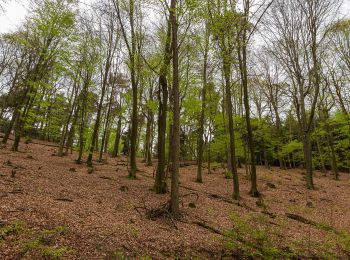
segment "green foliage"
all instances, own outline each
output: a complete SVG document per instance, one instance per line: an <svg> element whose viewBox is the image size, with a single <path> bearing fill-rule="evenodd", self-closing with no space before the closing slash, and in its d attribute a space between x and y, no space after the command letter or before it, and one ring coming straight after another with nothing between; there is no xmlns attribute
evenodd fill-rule
<svg viewBox="0 0 350 260"><path fill-rule="evenodd" d="M313 132L312 137L313 142L318 145L318 146L313 155L313 165L320 170L322 161L324 163L326 168L331 168L332 164L331 160L332 156L330 144L330 136L332 135L334 142L334 147L337 165L340 170L349 170L350 146L350 124L349 117L343 113L337 112L329 118L325 119L320 119L317 124Z"/></svg>
<svg viewBox="0 0 350 260"><path fill-rule="evenodd" d="M303 146L301 142L297 140L293 140L282 146L282 148L280 152L280 155L284 158L289 158L289 156L296 162L301 162L303 159Z"/></svg>
<svg viewBox="0 0 350 260"><path fill-rule="evenodd" d="M269 224L269 217L263 214L257 213L253 213L248 216L243 217L233 213L230 217L233 224L233 228L225 233L224 243L233 255L241 257L249 257L261 259L294 259L300 257L306 257L303 252L308 251L312 257L319 259L336 259L340 257L348 257L350 254L350 234L346 231L338 232L332 227L321 223L314 227L325 232L326 232L322 240L310 239L306 245L304 240L287 239L281 242L281 236L280 231L276 226ZM283 246L288 243L288 247Z"/></svg>
<svg viewBox="0 0 350 260"><path fill-rule="evenodd" d="M152 111L152 112L156 112L158 109L158 102L154 100L148 100L146 104L146 107Z"/></svg>
<svg viewBox="0 0 350 260"><path fill-rule="evenodd" d="M350 233L346 231L342 231L338 236L337 243L347 256L350 257Z"/></svg>
<svg viewBox="0 0 350 260"><path fill-rule="evenodd" d="M233 179L233 175L231 171L226 171L225 174L225 178L228 179Z"/></svg>
<svg viewBox="0 0 350 260"><path fill-rule="evenodd" d="M43 247L42 249L44 257L49 257L51 259L59 259L63 257L70 252L71 252L71 249L68 247L60 247L56 248L50 247Z"/></svg>
<svg viewBox="0 0 350 260"><path fill-rule="evenodd" d="M58 226L52 229L45 229L40 232L39 237L39 241L42 243L46 244L51 243L54 238L58 236L64 235L66 232L66 227L62 226Z"/></svg>
<svg viewBox="0 0 350 260"><path fill-rule="evenodd" d="M37 232L30 231L29 234L33 237L22 242L23 248L23 254L29 253L51 259L60 259L68 255L72 250L67 246L61 246L53 245L56 239L65 234L67 230L65 226L57 226L51 229L44 229Z"/></svg>
<svg viewBox="0 0 350 260"><path fill-rule="evenodd" d="M59 259L67 255L71 250L70 248L66 246L60 247L53 244L55 239L65 234L66 228L62 226L58 226L51 229L45 229L37 231L37 230L27 227L26 223L21 221L16 221L11 224L7 225L0 228L0 242L4 240L9 236L15 236L20 234L21 240L17 241L23 248L23 255L31 251L31 256L48 258L49 259ZM22 239L26 237L31 237L25 240Z"/></svg>
<svg viewBox="0 0 350 260"><path fill-rule="evenodd" d="M256 213L246 219L236 214L231 214L230 218L233 223L233 229L227 232L224 241L226 246L234 255L265 259L289 259L295 255L287 250L276 247L275 244L277 243L276 238L278 237L279 231L268 223L268 217L262 214Z"/></svg>
<svg viewBox="0 0 350 260"><path fill-rule="evenodd" d="M330 30L330 32L336 33L343 32L347 30L350 30L350 19L346 18L335 22L336 23L331 24L329 28Z"/></svg>
<svg viewBox="0 0 350 260"><path fill-rule="evenodd" d="M40 241L38 240L28 240L23 243L24 247L24 253L31 252L35 254L38 254L46 258L53 259L60 259L68 254L71 250L68 246L62 247L58 247L42 245Z"/></svg>
<svg viewBox="0 0 350 260"><path fill-rule="evenodd" d="M130 259L123 251L117 250L111 253L111 255L112 259L123 260L128 260Z"/></svg>
<svg viewBox="0 0 350 260"><path fill-rule="evenodd" d="M0 241L3 240L5 240L7 236L14 235L18 234L26 230L26 226L24 222L20 221L16 221L9 225L5 225L5 226L0 228Z"/></svg>
<svg viewBox="0 0 350 260"><path fill-rule="evenodd" d="M334 130L335 142L335 147L338 157L338 162L340 169L346 170L350 170L350 164L349 160L350 156L350 120L349 115L345 115L344 113L336 113L333 120L334 120L333 124L335 124Z"/></svg>

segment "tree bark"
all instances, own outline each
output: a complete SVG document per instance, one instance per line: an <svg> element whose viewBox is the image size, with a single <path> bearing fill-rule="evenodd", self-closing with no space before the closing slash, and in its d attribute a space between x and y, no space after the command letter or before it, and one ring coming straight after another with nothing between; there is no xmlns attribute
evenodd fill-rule
<svg viewBox="0 0 350 260"><path fill-rule="evenodd" d="M171 45L171 32L172 34L171 26L171 22L169 18L167 26L167 35L166 39L162 66L160 70L159 81L158 99L159 103L158 114L158 142L157 149L158 162L156 176L155 180L154 189L156 193L165 193L167 189L167 186L165 178L166 152L166 125L168 105L168 89L167 74L168 72L172 54Z"/></svg>
<svg viewBox="0 0 350 260"><path fill-rule="evenodd" d="M205 113L206 103L207 71L208 62L209 40L209 35L208 26L206 23L205 36L204 58L203 67L203 73L202 78L203 76L202 97L202 103L200 119L199 123L198 144L198 159L197 176L196 181L200 183L202 183L203 182L202 177L202 173L203 151L203 147L204 139L203 141L204 127Z"/></svg>
<svg viewBox="0 0 350 260"><path fill-rule="evenodd" d="M230 142L229 143L229 160L231 161L232 167L233 173L232 171L233 177L233 185L234 187L233 198L237 200L239 199L239 183L238 178L236 158L235 149L235 137L233 117L232 107L231 92L230 72L231 68L228 55L225 52L223 62L223 66L225 81L226 102L227 104L227 113L229 129Z"/></svg>
<svg viewBox="0 0 350 260"><path fill-rule="evenodd" d="M118 155L119 150L119 146L121 135L121 124L122 116L120 115L118 119L118 121L117 126L115 139L113 152L112 155L112 157L117 157Z"/></svg>
<svg viewBox="0 0 350 260"><path fill-rule="evenodd" d="M173 122L172 141L172 161L171 192L170 211L174 218L178 218L180 213L179 210L179 163L180 141L180 107L179 100L180 102L179 83L179 72L178 33L177 9L177 0L171 0L170 13L170 17L172 28L172 42L173 64Z"/></svg>
<svg viewBox="0 0 350 260"><path fill-rule="evenodd" d="M249 14L249 1L246 1L244 11L246 15L245 16L242 30L241 41L239 41L238 53L239 65L241 77L241 81L243 89L243 100L245 111L245 115L247 130L247 138L251 161L251 168L250 166L251 174L251 187L250 192L251 196L256 197L260 195L257 188L256 165L255 154L255 150L253 138L253 133L251 125L250 116L250 111L248 91L248 87L247 64L247 37L248 23L247 18Z"/></svg>

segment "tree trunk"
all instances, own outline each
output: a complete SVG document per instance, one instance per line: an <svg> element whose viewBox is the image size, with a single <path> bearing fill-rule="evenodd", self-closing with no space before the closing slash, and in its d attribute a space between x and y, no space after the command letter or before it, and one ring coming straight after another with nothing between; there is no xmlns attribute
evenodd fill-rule
<svg viewBox="0 0 350 260"><path fill-rule="evenodd" d="M170 210L174 218L178 218L180 213L179 210L179 163L180 141L180 106L179 102L180 97L179 90L179 63L178 42L177 38L178 34L177 8L177 0L171 0L170 13L170 17L172 28L172 42L173 64L173 126L172 141L172 165L171 188L171 193Z"/></svg>
<svg viewBox="0 0 350 260"><path fill-rule="evenodd" d="M79 150L78 159L75 161L79 164L81 164L82 160L82 155L84 147L85 140L84 139L84 132L86 116L88 92L89 83L92 75L88 72L85 79L84 80L84 84L82 92L82 96L81 113L81 118L79 132Z"/></svg>
<svg viewBox="0 0 350 260"><path fill-rule="evenodd" d="M332 170L334 174L334 177L337 181L339 178L339 173L337 163L336 154L334 144L334 136L330 125L327 120L329 119L329 115L327 110L324 111L325 117L325 129L327 133L328 137L328 146L330 147L331 151L331 162Z"/></svg>
<svg viewBox="0 0 350 260"><path fill-rule="evenodd" d="M153 114L151 110L149 109L148 108L147 117L146 131L145 150L145 161L147 166L151 166L152 164L152 146L151 139L153 120Z"/></svg>
<svg viewBox="0 0 350 260"><path fill-rule="evenodd" d="M196 180L197 182L202 183L202 173L203 151L203 145L204 141L203 139L204 129L205 111L206 103L207 71L207 65L209 46L209 37L208 26L206 23L205 36L205 45L204 56L203 73L202 78L203 76L202 97L202 103L200 119L199 123L198 144L198 159L197 176Z"/></svg>
<svg viewBox="0 0 350 260"><path fill-rule="evenodd" d="M91 167L92 165L92 161L94 149L95 145L97 150L98 150L98 133L100 124L103 102L107 86L107 82L110 68L110 57L107 57L102 84L102 89L98 107L96 119L93 130L91 144L90 143L89 153L87 161L87 166Z"/></svg>
<svg viewBox="0 0 350 260"><path fill-rule="evenodd" d="M247 65L247 56L246 43L247 39L246 38L247 28L248 24L247 17L245 17L244 26L242 33L242 39L240 42L241 46L239 46L238 51L239 66L240 70L241 77L241 81L243 88L243 100L245 111L245 115L247 130L247 138L251 161L251 187L250 192L251 196L256 197L260 195L257 188L256 165L255 154L255 149L253 139L253 133L251 125L250 116L250 111L248 91ZM247 7L245 7L245 12L248 12Z"/></svg>
<svg viewBox="0 0 350 260"><path fill-rule="evenodd" d="M104 130L102 138L102 141L99 156L99 160L97 161L101 162L102 161L103 151L106 151L106 148L108 144L108 140L107 136L109 132L110 118L110 117L114 94L114 85L113 83L112 88L109 100L108 107L105 119Z"/></svg>
<svg viewBox="0 0 350 260"><path fill-rule="evenodd" d="M18 108L16 107L15 106L14 112L11 119L10 124L6 130L6 131L3 138L2 143L5 144L6 144L10 135L14 125L15 125L16 120L19 114Z"/></svg>
<svg viewBox="0 0 350 260"><path fill-rule="evenodd" d="M171 49L171 22L169 18L167 26L167 34L162 67L160 71L159 80L158 100L159 104L158 111L158 139L157 152L158 162L156 176L155 180L154 189L156 193L165 193L167 189L165 177L166 155L166 126L168 103L168 88L167 75L171 59L172 54Z"/></svg>
<svg viewBox="0 0 350 260"><path fill-rule="evenodd" d="M115 139L113 153L112 152L112 157L114 157L118 156L119 149L119 145L121 136L121 124L122 116L119 116L117 126Z"/></svg>
<svg viewBox="0 0 350 260"><path fill-rule="evenodd" d="M312 160L312 156L311 139L310 133L311 132L307 131L305 132L304 133L303 140L304 160L306 171L307 188L309 189L313 189L314 188L313 179Z"/></svg>
<svg viewBox="0 0 350 260"><path fill-rule="evenodd" d="M69 130L65 144L64 143L65 149L64 154L67 155L68 153L69 148L71 147L71 151L72 149L74 139L75 131L75 127L77 123L78 117L79 115L80 107L78 104L76 111L74 113L73 118L70 129Z"/></svg>
<svg viewBox="0 0 350 260"><path fill-rule="evenodd" d="M68 133L69 124L73 115L75 107L76 99L76 93L74 93L74 91L76 87L76 82L74 82L74 84L71 97L70 96L70 100L72 100L74 94L74 99L72 103L70 101L70 111L68 115L64 126L62 131L61 136L60 143L58 151L58 156L63 156L63 152L64 144L65 144Z"/></svg>
<svg viewBox="0 0 350 260"><path fill-rule="evenodd" d="M234 190L233 194L233 198L237 200L239 199L239 183L238 178L236 158L235 151L235 138L234 127L232 107L231 94L231 87L230 76L231 78L230 72L231 68L229 58L227 53L224 53L223 66L225 81L226 102L227 104L227 112L229 132L230 139L229 146L229 159L231 162L232 166L233 182Z"/></svg>

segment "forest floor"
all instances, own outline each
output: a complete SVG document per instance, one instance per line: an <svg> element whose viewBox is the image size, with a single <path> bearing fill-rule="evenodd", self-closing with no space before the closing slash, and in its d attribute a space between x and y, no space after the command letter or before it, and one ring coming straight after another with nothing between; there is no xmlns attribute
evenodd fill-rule
<svg viewBox="0 0 350 260"><path fill-rule="evenodd" d="M241 199L238 203L231 199L232 189L232 179L225 179L224 169L217 167L210 176L204 168L203 184L195 183L196 171L196 164L180 168L182 218L178 222L166 216L150 219L146 217L151 209L161 208L169 199L169 193L160 196L152 192L154 166L145 166L141 159L138 162L137 180L127 179L127 158L123 156L116 158L109 158L103 163L95 163L94 170L90 175L85 164L77 165L74 161L76 154L60 157L56 155L57 148L40 144L20 144L20 152L12 152L10 144L0 146L0 259L35 259L58 258L62 256L67 259L144 259L191 258L208 259L233 258L234 255L273 256L278 248L282 252L293 252L299 257L329 257L348 258L350 250L350 175L342 173L338 182L329 174L315 173L315 182L316 190L311 191L305 188L305 178L300 169L286 170L258 167L258 185L263 197L259 199L248 196L249 182L244 169L239 169ZM229 245L236 248L230 252ZM233 228L235 232L229 233Z"/></svg>

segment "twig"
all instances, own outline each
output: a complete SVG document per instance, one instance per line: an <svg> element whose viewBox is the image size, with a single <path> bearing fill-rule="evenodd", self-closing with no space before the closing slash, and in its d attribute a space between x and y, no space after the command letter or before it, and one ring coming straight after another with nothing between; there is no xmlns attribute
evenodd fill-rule
<svg viewBox="0 0 350 260"><path fill-rule="evenodd" d="M73 202L73 200L72 199L64 198L57 198L54 200L60 201L69 202Z"/></svg>

